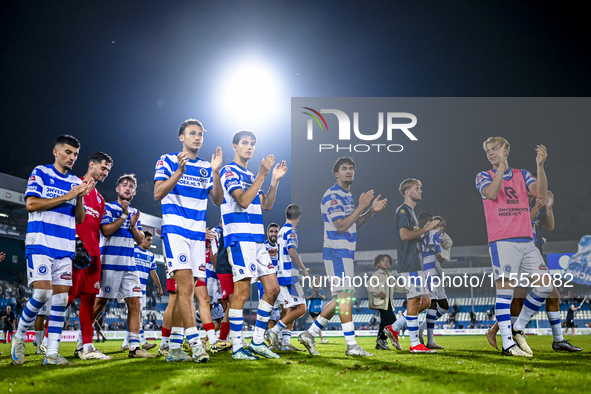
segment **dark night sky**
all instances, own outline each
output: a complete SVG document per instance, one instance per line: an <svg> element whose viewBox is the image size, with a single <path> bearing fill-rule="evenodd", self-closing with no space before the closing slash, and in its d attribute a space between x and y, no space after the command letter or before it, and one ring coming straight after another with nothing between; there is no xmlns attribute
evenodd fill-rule
<svg viewBox="0 0 591 394"><path fill-rule="evenodd" d="M198 117L208 130L201 156L208 160L217 144L224 150L225 164L232 159L231 135L240 128L250 128L260 136L251 169L254 173L261 158L270 152L290 163L290 97L581 97L590 96L590 36L583 10L565 3L521 2L385 2L240 2L234 5L224 2L95 2L88 4L68 1L60 2L3 2L0 11L0 77L3 148L0 157L0 171L25 178L35 165L53 162L51 143L58 134L74 134L82 143L81 158L99 149L108 153L116 160L111 176L98 189L111 200L117 176L125 172L136 172L141 183L134 204L143 211L157 214L159 209L152 197L153 167L159 155L180 149L176 135L179 124L188 117ZM280 92L274 109L261 105L249 120L237 116L219 92L225 80L238 66L254 58L271 68L280 82ZM589 181L578 179L584 187L573 186L562 198L562 222L558 221L550 240L576 239L585 232L591 217L588 209L579 209L589 194ZM535 134L553 148L555 160L571 165L580 175L590 160L569 153L569 144L584 145L590 140L587 133L578 135ZM483 243L460 209L447 213L457 245ZM282 222L284 208L290 201L290 175L282 182L275 209L264 220ZM471 177L487 166L483 156L469 164ZM86 169L86 159L77 161L73 172L82 176ZM207 221L214 225L220 214L214 208ZM453 146L441 146L443 152L451 151Z"/></svg>

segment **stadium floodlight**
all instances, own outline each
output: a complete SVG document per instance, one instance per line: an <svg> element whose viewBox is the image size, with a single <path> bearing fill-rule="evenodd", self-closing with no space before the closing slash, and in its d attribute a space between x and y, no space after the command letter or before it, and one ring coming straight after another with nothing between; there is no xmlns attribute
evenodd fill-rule
<svg viewBox="0 0 591 394"><path fill-rule="evenodd" d="M271 69L265 65L259 62L249 62L247 63L241 63L238 68L230 72L230 76L224 81L224 85L222 91L221 104L224 108L224 112L233 118L241 121L242 124L254 123L259 123L267 118L277 110L277 106L280 99L280 91L279 80Z"/></svg>

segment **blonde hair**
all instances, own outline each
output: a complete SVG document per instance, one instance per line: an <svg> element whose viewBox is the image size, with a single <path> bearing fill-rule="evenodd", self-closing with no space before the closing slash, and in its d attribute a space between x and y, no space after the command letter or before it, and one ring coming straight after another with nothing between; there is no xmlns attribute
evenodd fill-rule
<svg viewBox="0 0 591 394"><path fill-rule="evenodd" d="M498 137L490 137L485 141L483 143L483 150L487 151L486 150L486 145L488 144L492 144L493 146L497 146L502 147L504 144L509 151L510 151L510 144L507 140L502 137L496 136Z"/></svg>
<svg viewBox="0 0 591 394"><path fill-rule="evenodd" d="M409 179L405 179L400 185L399 190L402 195L405 196L405 191L416 185L421 186L422 184L418 179L410 178Z"/></svg>

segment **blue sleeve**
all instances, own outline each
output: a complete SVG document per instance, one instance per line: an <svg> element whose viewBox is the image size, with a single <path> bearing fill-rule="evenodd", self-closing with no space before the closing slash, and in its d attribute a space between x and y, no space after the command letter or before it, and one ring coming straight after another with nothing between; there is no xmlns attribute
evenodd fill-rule
<svg viewBox="0 0 591 394"><path fill-rule="evenodd" d="M532 183L536 182L536 179L532 176L530 172L526 170L521 170L524 177L525 179L526 185L529 189L529 187Z"/></svg>
<svg viewBox="0 0 591 394"><path fill-rule="evenodd" d="M112 206L106 205L101 220L100 224L103 225L112 223L119 217L115 218L113 216L113 211L111 207Z"/></svg>
<svg viewBox="0 0 591 394"><path fill-rule="evenodd" d="M170 178L171 174L177 169L173 169L169 159L164 155L160 157L160 158L156 164L154 181L158 181L160 180L164 181Z"/></svg>
<svg viewBox="0 0 591 394"><path fill-rule="evenodd" d="M25 199L30 196L33 196L41 198L43 193L44 179L44 172L40 170L36 167L32 172L28 180L28 183L25 195Z"/></svg>
<svg viewBox="0 0 591 394"><path fill-rule="evenodd" d="M231 195L232 191L239 189L243 190L241 184L238 174L234 172L231 169L223 168L220 176L221 178L221 182L222 186L227 193Z"/></svg>
<svg viewBox="0 0 591 394"><path fill-rule="evenodd" d="M482 192L484 188L492 183L492 179L489 173L485 171L483 171L478 174L477 174L475 182L476 183L476 187L481 194L482 196Z"/></svg>

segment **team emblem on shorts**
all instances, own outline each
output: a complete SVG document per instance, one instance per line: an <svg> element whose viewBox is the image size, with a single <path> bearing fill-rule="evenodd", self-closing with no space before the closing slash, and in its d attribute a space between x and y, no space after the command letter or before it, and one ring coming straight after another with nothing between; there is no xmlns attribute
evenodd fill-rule
<svg viewBox="0 0 591 394"><path fill-rule="evenodd" d="M253 273L256 269L256 267L254 263L250 265L250 269Z"/></svg>
<svg viewBox="0 0 591 394"><path fill-rule="evenodd" d="M292 299L295 301L293 302L298 302L298 299L296 298Z"/></svg>
<svg viewBox="0 0 591 394"><path fill-rule="evenodd" d="M178 259L181 264L186 264L187 262L187 258L185 254L182 254L178 256Z"/></svg>
<svg viewBox="0 0 591 394"><path fill-rule="evenodd" d="M110 286L106 286L104 290L106 293L110 293L111 292L111 288Z"/></svg>
<svg viewBox="0 0 591 394"><path fill-rule="evenodd" d="M506 265L504 268L505 272L509 273L510 271L511 273L511 267L510 265Z"/></svg>
<svg viewBox="0 0 591 394"><path fill-rule="evenodd" d="M201 176L205 177L206 176L208 175L208 172L205 168L201 168L200 172Z"/></svg>
<svg viewBox="0 0 591 394"><path fill-rule="evenodd" d="M44 275L47 274L48 270L47 266L43 265L40 265L37 270L40 275Z"/></svg>

